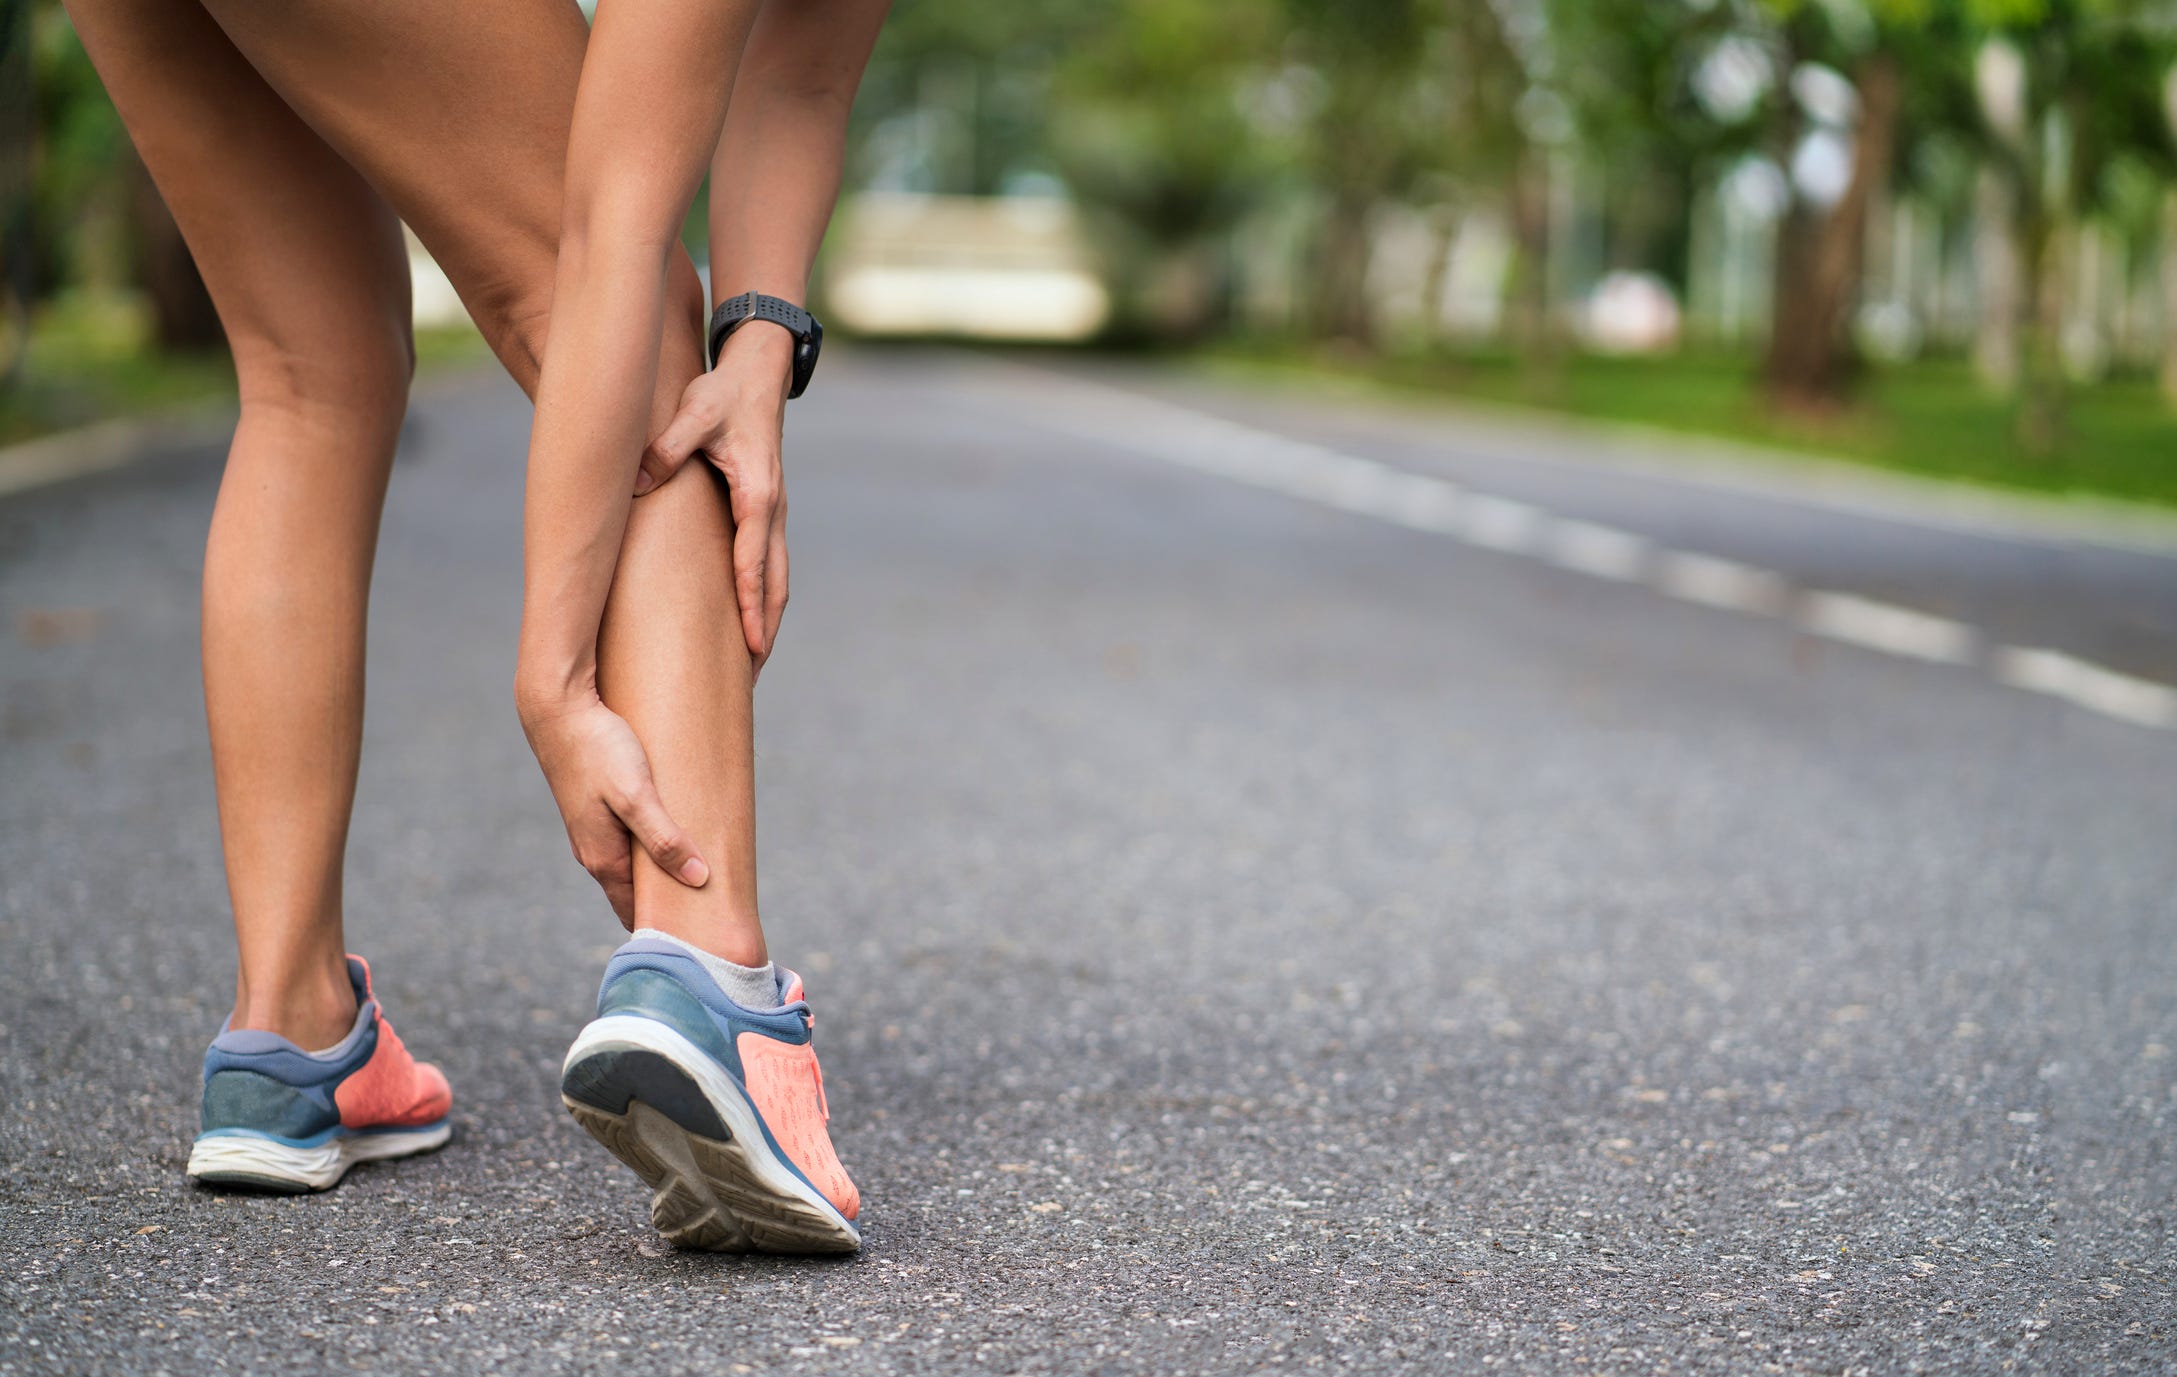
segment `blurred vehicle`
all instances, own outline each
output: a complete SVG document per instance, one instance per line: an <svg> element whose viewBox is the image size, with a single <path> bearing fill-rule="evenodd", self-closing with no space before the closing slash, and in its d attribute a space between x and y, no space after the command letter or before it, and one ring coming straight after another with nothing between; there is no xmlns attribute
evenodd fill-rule
<svg viewBox="0 0 2177 1377"><path fill-rule="evenodd" d="M885 191L863 193L844 203L824 256L824 296L830 319L852 333L875 336L947 336L1024 341L1076 342L1093 337L1110 316L1110 297L1096 270L1077 217L1068 201L1054 197L936 195Z"/></svg>

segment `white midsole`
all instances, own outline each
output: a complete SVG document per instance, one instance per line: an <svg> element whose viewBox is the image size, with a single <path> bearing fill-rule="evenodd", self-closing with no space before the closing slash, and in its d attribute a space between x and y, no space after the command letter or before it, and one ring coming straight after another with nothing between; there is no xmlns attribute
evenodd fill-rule
<svg viewBox="0 0 2177 1377"><path fill-rule="evenodd" d="M743 1090L708 1055L676 1030L654 1019L630 1015L610 1015L593 1020L580 1032L563 1061L562 1075L578 1061L596 1053L617 1050L641 1050L665 1057L693 1079L738 1141L761 1183L769 1190L804 1201L831 1216L849 1235L860 1235L828 1199L805 1182L772 1151L756 1111Z"/></svg>
<svg viewBox="0 0 2177 1377"><path fill-rule="evenodd" d="M244 1176L270 1179L322 1190L338 1182L355 1163L410 1155L440 1147L450 1138L451 1124L442 1123L427 1129L342 1135L315 1146L298 1146L251 1134L208 1134L195 1140L186 1170L190 1178Z"/></svg>

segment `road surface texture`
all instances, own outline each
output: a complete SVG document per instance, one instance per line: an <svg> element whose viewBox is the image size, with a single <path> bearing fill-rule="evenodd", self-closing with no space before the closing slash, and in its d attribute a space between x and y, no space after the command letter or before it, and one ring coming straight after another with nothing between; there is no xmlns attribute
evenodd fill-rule
<svg viewBox="0 0 2177 1377"><path fill-rule="evenodd" d="M458 1095L453 1145L312 1198L221 1197L183 1183L201 1053L231 994L231 955L196 663L196 582L219 456L199 448L0 502L0 1372L1567 1373L2169 1372L2177 1358L2177 743L2177 559L1660 474L1565 434L1054 362L844 350L789 420L795 601L759 696L764 900L775 952L810 979L839 1148L866 1198L864 1255L825 1263L672 1254L649 1233L641 1185L574 1127L554 1076L618 929L577 868L509 708L526 406L500 381L445 388L419 404L394 482L376 588L369 736L348 874L350 927L408 1044L446 1067Z"/></svg>

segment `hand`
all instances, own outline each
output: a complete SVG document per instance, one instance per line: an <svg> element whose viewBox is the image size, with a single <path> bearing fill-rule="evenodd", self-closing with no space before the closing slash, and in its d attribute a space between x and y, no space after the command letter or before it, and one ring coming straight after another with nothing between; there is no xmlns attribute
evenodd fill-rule
<svg viewBox="0 0 2177 1377"><path fill-rule="evenodd" d="M667 813L658 794L642 746L630 726L592 694L571 704L521 703L522 725L559 807L576 859L599 883L624 927L634 930L632 839L637 839L665 873L692 887L701 888L710 874L693 845Z"/></svg>
<svg viewBox="0 0 2177 1377"><path fill-rule="evenodd" d="M766 322L753 322L729 335L716 367L689 383L676 416L645 451L636 483L637 496L656 488L699 452L727 478L734 527L732 561L744 636L758 673L771 652L788 597L788 561L785 534L786 507L781 460L784 409L790 384L793 336Z"/></svg>

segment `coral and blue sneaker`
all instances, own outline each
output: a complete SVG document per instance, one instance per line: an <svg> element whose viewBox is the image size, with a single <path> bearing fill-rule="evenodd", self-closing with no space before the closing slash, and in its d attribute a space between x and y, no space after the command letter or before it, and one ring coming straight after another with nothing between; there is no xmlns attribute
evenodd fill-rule
<svg viewBox="0 0 2177 1377"><path fill-rule="evenodd" d="M826 1124L829 1116L812 1041L813 1020L798 976L778 968L779 1009L753 1010L731 1001L701 963L678 945L638 936L621 947L607 965L595 1018L578 1036L563 1062L562 1098L580 1125L652 1187L652 1223L677 1247L729 1252L850 1253L859 1250L858 1193L835 1155Z"/></svg>
<svg viewBox="0 0 2177 1377"><path fill-rule="evenodd" d="M450 1139L450 1088L437 1067L415 1062L379 1008L364 959L351 955L346 958L359 1009L351 1032L334 1048L312 1053L271 1032L224 1027L205 1055L201 1129L186 1167L190 1179L207 1184L294 1193L328 1189L358 1162L408 1156L440 1147Z"/></svg>

